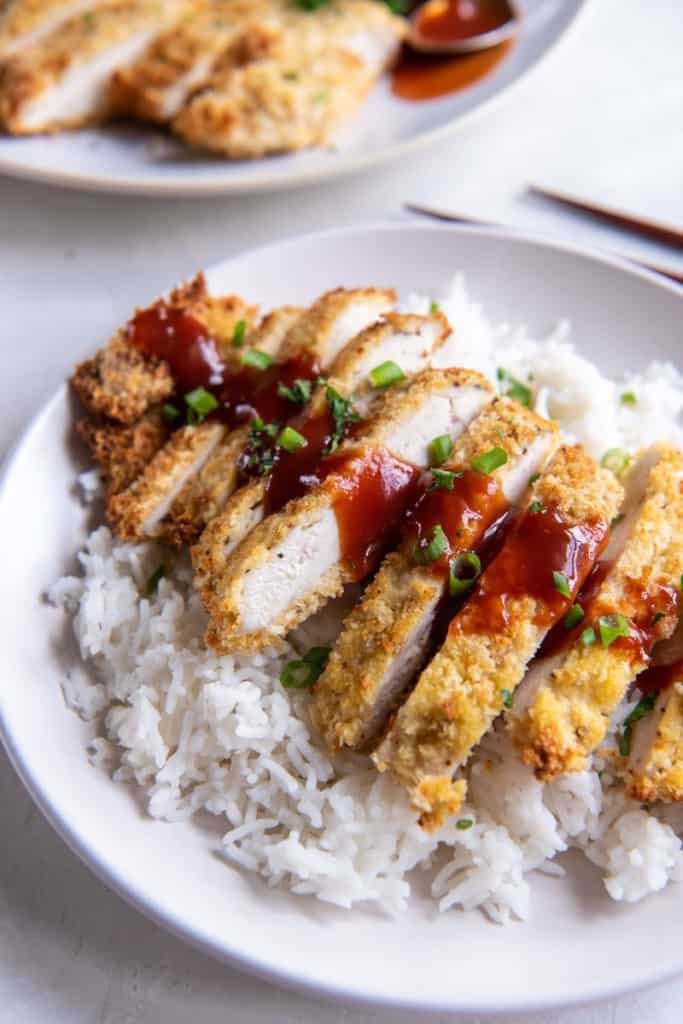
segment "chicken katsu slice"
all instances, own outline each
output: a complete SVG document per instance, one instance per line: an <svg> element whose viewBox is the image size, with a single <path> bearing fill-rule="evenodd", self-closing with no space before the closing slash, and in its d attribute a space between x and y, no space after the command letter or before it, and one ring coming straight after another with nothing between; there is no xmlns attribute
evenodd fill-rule
<svg viewBox="0 0 683 1024"><path fill-rule="evenodd" d="M613 713L637 674L648 665L652 644L671 635L676 625L683 559L683 455L670 445L659 444L641 454L626 481L626 499L602 566L590 590L579 602L584 615L557 651L535 665L521 689L508 723L514 742L524 762L534 768L539 779L550 779L564 772L583 770L590 754L603 740Z"/></svg>
<svg viewBox="0 0 683 1024"><path fill-rule="evenodd" d="M9 57L0 68L0 126L14 134L31 134L78 127L99 122L110 116L109 80L114 69L135 60L151 41L157 32L181 13L186 0L113 0L100 6L96 6L61 23L53 31Z"/></svg>
<svg viewBox="0 0 683 1024"><path fill-rule="evenodd" d="M429 462L428 448L434 433L457 437L492 396L489 381L472 370L425 371L414 379L390 389L355 436L348 439L335 454L321 459L314 482L318 485L260 523L234 551L220 577L214 578L212 592L203 594L210 616L207 640L218 651L257 650L275 642L341 592L346 583L360 581L372 571L393 537L399 521L415 496L422 470Z"/></svg>
<svg viewBox="0 0 683 1024"><path fill-rule="evenodd" d="M249 427L239 427L227 432L197 472L193 474L173 502L164 518L157 524L156 537L173 546L181 546L195 541L205 527L223 508L238 484L238 461L248 441ZM288 333L304 311L301 307L283 306L272 311L245 336L244 349L254 349L276 358Z"/></svg>
<svg viewBox="0 0 683 1024"><path fill-rule="evenodd" d="M501 549L479 579L471 596L452 620L442 646L425 669L372 757L380 771L388 771L408 790L414 807L421 812L421 825L430 832L438 829L447 815L458 811L466 790L466 780L452 778L466 763L473 749L508 703L548 630L566 613L608 539L609 525L619 506L623 491L612 473L600 467L579 447L562 447L533 487L530 503L507 534Z"/></svg>
<svg viewBox="0 0 683 1024"><path fill-rule="evenodd" d="M164 124L172 120L192 93L209 79L218 59L240 65L263 57L276 48L281 34L273 23L273 14L280 5L260 0L208 0L197 3L191 17L184 18L157 36L136 62L113 73L110 88L111 105L118 114Z"/></svg>
<svg viewBox="0 0 683 1024"><path fill-rule="evenodd" d="M188 427L181 438L173 436L165 447L127 491L110 500L107 510L110 522L124 538L141 540L153 536L179 545L185 537L198 535L212 509L222 505L237 484L237 461L249 438L249 425L224 423L219 427L202 423L196 443L189 442L193 428ZM288 404L278 397L280 377L290 367L294 373L315 378L353 334L393 305L396 297L394 291L379 289L336 290L323 295L301 315L290 308L267 321L244 339L253 352L258 344L262 356L278 353L277 363L253 370L253 380L258 387L261 377L264 385L261 401L271 408L274 400L280 407ZM229 388L231 379L242 384L244 348L235 349L232 340L224 358L233 364L237 374L231 378L229 369L223 373L223 387ZM189 520L195 510L200 518ZM181 502L172 514L176 500Z"/></svg>
<svg viewBox="0 0 683 1024"><path fill-rule="evenodd" d="M344 748L365 749L375 740L392 712L397 708L427 658L434 641L434 625L448 590L449 567L458 555L479 551L489 532L527 492L530 478L540 472L559 444L559 428L508 398L498 398L485 408L456 443L451 454L433 476L429 488L417 506L401 547L387 556L359 603L350 611L324 672L315 685L309 710L314 723L332 751ZM427 565L416 562L416 538L427 535L437 522L443 529L449 545L437 560ZM504 445L507 459L487 475L470 468Z"/></svg>
<svg viewBox="0 0 683 1024"><path fill-rule="evenodd" d="M145 467L162 447L169 436L169 428L158 408L148 412L132 425L121 424L113 421L85 418L77 422L76 428L100 468L107 495L112 495L128 487L143 471Z"/></svg>
<svg viewBox="0 0 683 1024"><path fill-rule="evenodd" d="M393 361L406 375L413 375L428 366L436 353L452 333L448 320L439 313L428 316L388 313L381 321L363 330L344 347L331 365L329 383L333 392L346 398L353 396L354 407L360 415L366 415L377 392L369 375L376 368ZM213 519L202 535L193 552L197 587L211 586L212 578L221 573L230 554L255 526L266 517L269 478L261 476L251 478L233 494L221 515ZM316 394L303 419L309 422L324 413L329 402L327 391L321 389ZM305 432L305 425L295 420L294 425Z"/></svg>
<svg viewBox="0 0 683 1024"><path fill-rule="evenodd" d="M167 311L172 310L179 315L190 317L200 325L214 342L219 356L231 355L235 329L241 321L252 322L258 310L236 295L218 297L210 295L203 275L199 274L189 282L174 289L168 297L138 312L131 322L117 332L110 341L91 358L77 366L71 379L71 384L88 412L96 418L104 417L130 425L144 415L148 409L165 401L173 395L175 386L172 370L166 361L149 352L142 344L151 334L163 332L169 323Z"/></svg>
<svg viewBox="0 0 683 1024"><path fill-rule="evenodd" d="M10 0L4 5L0 5L0 59L4 59L26 46L36 43L52 32L62 23L78 15L85 15L98 5L97 0Z"/></svg>
<svg viewBox="0 0 683 1024"><path fill-rule="evenodd" d="M622 732L622 742L627 746L626 792L633 799L643 802L683 802L683 622L679 620L678 628L671 641L658 644L654 650L652 666L639 676L635 684L642 698L625 721Z"/></svg>

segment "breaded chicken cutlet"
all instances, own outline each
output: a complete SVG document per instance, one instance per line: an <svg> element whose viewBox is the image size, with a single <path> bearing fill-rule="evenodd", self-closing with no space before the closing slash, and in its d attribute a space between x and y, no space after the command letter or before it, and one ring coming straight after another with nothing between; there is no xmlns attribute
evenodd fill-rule
<svg viewBox="0 0 683 1024"><path fill-rule="evenodd" d="M371 378L372 371L379 366L394 362L408 377L427 367L451 333L448 321L440 314L425 316L387 313L382 319L359 333L343 347L329 369L328 387L319 389L312 402L293 422L294 427L306 436L308 425L341 397L352 401L356 415L366 416L378 392ZM213 579L221 574L230 554L255 526L266 517L270 477L254 476L231 497L222 513L210 522L192 553L196 572L195 584L201 592L206 587L213 589Z"/></svg>
<svg viewBox="0 0 683 1024"><path fill-rule="evenodd" d="M414 511L401 547L388 555L360 601L348 615L325 670L315 685L309 714L332 751L347 747L362 749L376 739L390 715L400 703L427 658L432 645L434 624L448 588L449 566L458 555L463 566L481 548L490 529L523 497L531 478L541 470L559 443L559 428L509 399L497 398L478 415L433 476L431 485ZM429 530L439 523L449 545L435 562L425 565L416 561L416 523ZM508 459L486 475L470 468L496 451L503 442Z"/></svg>
<svg viewBox="0 0 683 1024"><path fill-rule="evenodd" d="M584 769L589 753L603 741L612 714L639 672L646 668L653 643L671 635L676 626L683 564L683 454L663 443L642 453L626 481L626 500L605 556L605 572L593 594L581 604L582 618L559 653L540 660L523 685L509 719L512 736L524 762L532 766L540 779L549 779L566 772Z"/></svg>
<svg viewBox="0 0 683 1024"><path fill-rule="evenodd" d="M341 591L345 583L361 580L376 564L386 532L395 526L415 493L421 470L429 464L429 445L435 431L455 439L493 395L490 383L478 373L465 370L425 371L406 383L391 387L355 436L347 440L334 455L322 460L324 480L308 494L293 500L256 527L234 551L206 603L211 618L206 641L218 651L256 650L276 642ZM342 512L351 504L361 534L348 536Z"/></svg>
<svg viewBox="0 0 683 1024"><path fill-rule="evenodd" d="M139 540L153 536L175 544L196 538L213 514L218 513L238 482L238 458L247 445L250 429L248 425L239 425L231 429L228 424L211 420L178 432L127 491L113 498L108 505L108 518L123 537ZM292 361L315 368L316 375L325 368L354 334L391 307L396 299L393 291L382 289L338 289L324 294L304 314L280 313L255 337L261 353L270 346L282 367Z"/></svg>
<svg viewBox="0 0 683 1024"><path fill-rule="evenodd" d="M608 539L609 525L618 510L623 492L612 473L600 467L579 448L562 447L532 489L530 504L511 529L498 555L479 578L475 590L451 622L445 641L424 671L372 757L380 771L389 771L407 790L426 830L438 830L446 815L457 813L466 792L466 781L452 778L466 763L475 746L512 698L528 664L551 627L566 613Z"/></svg>
<svg viewBox="0 0 683 1024"><path fill-rule="evenodd" d="M0 7L0 59L4 59L26 46L36 43L52 32L64 22L79 15L86 14L98 5L96 0L9 0Z"/></svg>

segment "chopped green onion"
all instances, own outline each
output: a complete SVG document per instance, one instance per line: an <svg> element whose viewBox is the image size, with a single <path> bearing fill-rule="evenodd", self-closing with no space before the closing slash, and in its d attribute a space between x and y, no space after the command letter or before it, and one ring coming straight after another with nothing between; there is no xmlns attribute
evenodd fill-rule
<svg viewBox="0 0 683 1024"><path fill-rule="evenodd" d="M440 312L440 306L438 302L433 300L430 304L429 311L432 315Z"/></svg>
<svg viewBox="0 0 683 1024"><path fill-rule="evenodd" d="M529 479L527 487L528 486L530 487L540 479L541 474L538 472L532 475Z"/></svg>
<svg viewBox="0 0 683 1024"><path fill-rule="evenodd" d="M199 422L205 418L208 414L218 408L219 403L213 394L202 387L198 387L184 396L184 399L189 408L188 419L192 422Z"/></svg>
<svg viewBox="0 0 683 1024"><path fill-rule="evenodd" d="M161 412L162 419L168 424L171 425L175 424L181 417L181 412L173 403L166 403L162 405Z"/></svg>
<svg viewBox="0 0 683 1024"><path fill-rule="evenodd" d="M620 637L628 637L630 634L629 624L626 616L620 613L601 616L598 621L598 626L601 642L603 647L607 648L616 640Z"/></svg>
<svg viewBox="0 0 683 1024"><path fill-rule="evenodd" d="M634 392L623 392L620 397L621 404L631 406L637 404L637 398Z"/></svg>
<svg viewBox="0 0 683 1024"><path fill-rule="evenodd" d="M423 565L431 563L444 554L448 547L448 541L441 525L437 524L433 527L431 540L426 545L418 544L414 549L414 559L417 564Z"/></svg>
<svg viewBox="0 0 683 1024"><path fill-rule="evenodd" d="M430 466L439 466L446 460L453 450L453 442L448 434L444 434L436 437L429 443L428 450L429 462Z"/></svg>
<svg viewBox="0 0 683 1024"><path fill-rule="evenodd" d="M330 653L330 647L312 647L302 659L291 661L282 670L280 680L283 687L294 689L308 688L320 677L326 666Z"/></svg>
<svg viewBox="0 0 683 1024"><path fill-rule="evenodd" d="M585 616L584 610L580 604L574 604L569 610L563 620L563 625L566 630L570 630L576 627L581 622L582 622Z"/></svg>
<svg viewBox="0 0 683 1024"><path fill-rule="evenodd" d="M375 388L386 388L406 379L406 375L398 364L394 361L388 360L371 370L369 375L372 383Z"/></svg>
<svg viewBox="0 0 683 1024"><path fill-rule="evenodd" d="M540 501L534 500L529 506L528 511L533 514L537 514L545 511L545 508Z"/></svg>
<svg viewBox="0 0 683 1024"><path fill-rule="evenodd" d="M252 421L249 436L248 445L246 450L248 454L248 467L252 470L257 470L260 476L267 477L273 469L275 458L275 439L278 433L279 427L276 423L266 424L260 417L255 417Z"/></svg>
<svg viewBox="0 0 683 1024"><path fill-rule="evenodd" d="M582 646L586 647L591 646L596 642L596 635L595 631L593 627L588 627L584 629L581 635L581 642Z"/></svg>
<svg viewBox="0 0 683 1024"><path fill-rule="evenodd" d="M301 448L307 446L308 442L304 436L290 426L285 426L277 438L277 443L291 453L295 452Z"/></svg>
<svg viewBox="0 0 683 1024"><path fill-rule="evenodd" d="M327 5L330 0L295 0L297 6L301 9L308 12L313 12Z"/></svg>
<svg viewBox="0 0 683 1024"><path fill-rule="evenodd" d="M161 580L165 575L166 571L165 566L161 563L148 579L145 586L145 594L150 597L157 593L158 586Z"/></svg>
<svg viewBox="0 0 683 1024"><path fill-rule="evenodd" d="M682 573L679 581L680 589L683 590L683 575Z"/></svg>
<svg viewBox="0 0 683 1024"><path fill-rule="evenodd" d="M481 560L475 552L468 551L458 555L451 564L449 574L449 594L454 597L461 597L470 590L481 573Z"/></svg>
<svg viewBox="0 0 683 1024"><path fill-rule="evenodd" d="M506 370L498 367L497 374L498 379L501 385L506 381L508 385L506 389L501 388L501 393L517 401L522 405L526 407L530 407L532 403L533 394L530 388L525 385L513 376Z"/></svg>
<svg viewBox="0 0 683 1024"><path fill-rule="evenodd" d="M277 391L278 395L296 404L304 404L310 400L312 389L312 382L305 379L296 379L290 387L279 382Z"/></svg>
<svg viewBox="0 0 683 1024"><path fill-rule="evenodd" d="M654 614L652 621L652 626L656 625L659 621L665 617L665 613L663 611L659 611Z"/></svg>
<svg viewBox="0 0 683 1024"><path fill-rule="evenodd" d="M508 459L506 451L500 447L495 447L489 451L471 460L471 467L476 471L485 474L490 474L496 469L507 463Z"/></svg>
<svg viewBox="0 0 683 1024"><path fill-rule="evenodd" d="M243 346L245 338L247 326L246 320L240 319L235 326L232 339L232 343L234 347L239 348Z"/></svg>
<svg viewBox="0 0 683 1024"><path fill-rule="evenodd" d="M256 349L249 349L241 355L241 360L242 364L256 368L263 371L270 367L273 363L273 358L266 353Z"/></svg>
<svg viewBox="0 0 683 1024"><path fill-rule="evenodd" d="M610 525L612 529L622 521L625 517L624 513L619 513L611 520Z"/></svg>
<svg viewBox="0 0 683 1024"><path fill-rule="evenodd" d="M463 476L463 471L458 472L445 470L435 468L431 470L432 476L432 481L428 490L440 489L453 490L454 486L454 480Z"/></svg>
<svg viewBox="0 0 683 1024"><path fill-rule="evenodd" d="M612 471L618 478L622 477L629 466L631 461L630 457L623 449L613 448L606 452L601 461L602 466Z"/></svg>
<svg viewBox="0 0 683 1024"><path fill-rule="evenodd" d="M510 690L504 689L500 691L504 706L509 709L513 707L513 696Z"/></svg>
<svg viewBox="0 0 683 1024"><path fill-rule="evenodd" d="M462 831L469 830L474 824L474 819L462 818L457 820L456 824L456 828Z"/></svg>
<svg viewBox="0 0 683 1024"><path fill-rule="evenodd" d="M329 385L326 389L326 400L335 425L332 435L326 440L322 454L329 457L336 450L346 434L350 425L361 418L354 408L352 399L345 399Z"/></svg>
<svg viewBox="0 0 683 1024"><path fill-rule="evenodd" d="M640 699L636 706L626 718L623 723L623 730L619 738L619 751L622 756L626 757L630 753L633 727L637 722L648 715L653 709L655 702L655 694L650 694Z"/></svg>
<svg viewBox="0 0 683 1024"><path fill-rule="evenodd" d="M561 573L553 570L552 577L554 587L561 595L568 599L571 599L571 592L567 578Z"/></svg>

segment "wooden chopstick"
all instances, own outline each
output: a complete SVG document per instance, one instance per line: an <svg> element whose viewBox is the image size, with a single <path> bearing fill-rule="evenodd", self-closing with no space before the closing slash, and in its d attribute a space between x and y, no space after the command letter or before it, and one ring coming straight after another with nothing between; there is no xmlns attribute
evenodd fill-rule
<svg viewBox="0 0 683 1024"><path fill-rule="evenodd" d="M488 227L503 227L503 225L484 220L463 215L457 213L412 203L403 203L404 209L417 214L446 222ZM615 254L629 262L658 274L683 285L683 273L673 269L650 263L621 254Z"/></svg>
<svg viewBox="0 0 683 1024"><path fill-rule="evenodd" d="M658 221L636 217L624 211L589 202L558 191L552 190L532 184L527 187L528 193L554 203L588 215L594 219L599 220L621 229L671 246L683 251L683 231Z"/></svg>

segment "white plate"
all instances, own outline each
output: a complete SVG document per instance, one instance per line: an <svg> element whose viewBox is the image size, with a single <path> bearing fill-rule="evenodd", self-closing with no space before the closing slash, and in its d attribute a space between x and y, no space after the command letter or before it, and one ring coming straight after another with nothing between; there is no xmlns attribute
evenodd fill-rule
<svg viewBox="0 0 683 1024"><path fill-rule="evenodd" d="M72 566L86 527L86 516L71 492L77 466L71 446L72 414L65 392L58 394L34 422L7 466L0 503L0 548L4 683L0 691L0 732L18 772L52 824L101 879L153 919L212 955L277 981L320 994L385 1005L449 1011L522 1011L603 997L657 981L683 969L680 919L683 912L683 888L675 886L637 906L616 905L607 898L597 873L586 861L573 860L567 880L534 877L532 921L500 929L476 913L453 912L439 917L420 898L396 921L362 909L349 913L268 889L260 880L244 876L214 856L218 835L195 825L154 823L140 814L132 794L89 765L84 749L91 732L63 704L58 681L65 671L81 672L63 615L40 600L44 588ZM683 290L614 261L496 231L380 225L295 239L241 256L208 272L213 289L241 291L265 305L305 301L332 286L394 285L404 292L438 293L456 268L465 268L469 290L494 319L526 324L539 333L565 316L571 317L578 346L609 373L638 368L654 358L679 360Z"/></svg>
<svg viewBox="0 0 683 1024"><path fill-rule="evenodd" d="M336 147L258 160L232 163L167 144L165 137L142 128L120 126L69 134L21 139L0 137L0 173L78 189L149 195L205 195L275 189L307 184L362 169L397 156L448 133L509 89L546 56L587 6L587 0L521 0L526 16L515 49L489 77L463 92L428 102L403 102L392 96L388 79L381 81L359 114L344 131Z"/></svg>

